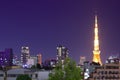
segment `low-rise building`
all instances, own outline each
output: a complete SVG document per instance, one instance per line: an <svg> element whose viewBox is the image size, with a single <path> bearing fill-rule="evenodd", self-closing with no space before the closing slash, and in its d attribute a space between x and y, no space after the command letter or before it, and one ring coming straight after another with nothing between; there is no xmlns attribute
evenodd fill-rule
<svg viewBox="0 0 120 80"><path fill-rule="evenodd" d="M7 71L7 75L6 77L5 75L5 71L2 71L1 69L0 74L0 80L4 80L5 77L8 79L6 80L16 80L17 76L22 75L20 74L25 74L29 75L29 77L33 80L47 80L49 76L50 71L40 70L42 71L38 70L33 70L20 68L18 69L11 69Z"/></svg>
<svg viewBox="0 0 120 80"><path fill-rule="evenodd" d="M91 74L89 80L120 80L120 63L118 58L109 58L109 60L108 58L106 62L108 63L106 63L100 67L97 67L95 71Z"/></svg>

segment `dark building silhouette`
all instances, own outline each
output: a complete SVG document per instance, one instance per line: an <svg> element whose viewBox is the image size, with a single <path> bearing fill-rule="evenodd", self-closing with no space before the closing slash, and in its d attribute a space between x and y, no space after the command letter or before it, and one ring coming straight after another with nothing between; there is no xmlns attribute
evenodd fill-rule
<svg viewBox="0 0 120 80"><path fill-rule="evenodd" d="M13 65L12 61L13 63L13 50L10 48L6 48L5 51L1 51L0 54L0 65L1 67L6 66L12 66Z"/></svg>
<svg viewBox="0 0 120 80"><path fill-rule="evenodd" d="M52 69L56 67L56 61L57 63L56 59L48 59L44 61L43 66L44 69L48 70Z"/></svg>

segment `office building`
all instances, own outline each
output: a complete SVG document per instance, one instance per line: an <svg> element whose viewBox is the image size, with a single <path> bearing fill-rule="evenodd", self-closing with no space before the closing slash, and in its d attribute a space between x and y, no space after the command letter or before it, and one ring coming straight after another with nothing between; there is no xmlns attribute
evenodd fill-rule
<svg viewBox="0 0 120 80"><path fill-rule="evenodd" d="M65 58L67 58L69 53L68 54L68 49L65 47L60 45L60 46L57 47L57 62L60 62L58 61L63 62L64 62Z"/></svg>
<svg viewBox="0 0 120 80"><path fill-rule="evenodd" d="M21 48L21 61L22 65L26 65L28 60L30 57L30 52L29 47L25 47L25 46Z"/></svg>

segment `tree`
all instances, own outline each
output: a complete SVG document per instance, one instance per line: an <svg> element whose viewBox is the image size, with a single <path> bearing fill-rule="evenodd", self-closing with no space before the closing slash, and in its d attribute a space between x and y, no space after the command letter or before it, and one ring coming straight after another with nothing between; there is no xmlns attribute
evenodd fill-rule
<svg viewBox="0 0 120 80"><path fill-rule="evenodd" d="M16 79L17 80L32 80L28 75L24 74L23 75L19 75Z"/></svg>
<svg viewBox="0 0 120 80"><path fill-rule="evenodd" d="M36 69L37 68L36 65L32 65L31 68L32 69Z"/></svg>
<svg viewBox="0 0 120 80"><path fill-rule="evenodd" d="M49 80L82 80L83 76L81 74L81 69L77 67L76 68L76 63L72 60L70 58L66 58L64 62L64 66L62 63L59 63L56 67L49 75Z"/></svg>

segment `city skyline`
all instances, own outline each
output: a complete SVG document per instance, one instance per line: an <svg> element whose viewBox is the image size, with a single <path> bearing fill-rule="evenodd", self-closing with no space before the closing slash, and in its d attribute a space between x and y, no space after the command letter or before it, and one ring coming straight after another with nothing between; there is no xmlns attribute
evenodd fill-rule
<svg viewBox="0 0 120 80"><path fill-rule="evenodd" d="M14 0L10 1L1 1L0 4L0 27L1 29L0 34L1 38L0 43L0 51L4 50L6 48L12 48L14 53L15 54L20 56L21 52L20 51L22 46L28 46L30 49L30 55L36 55L40 53L42 54L42 56L43 60L49 58L56 58L56 47L60 44L68 48L70 57L71 57L78 62L79 62L79 56L86 56L88 60L92 61L93 50L94 30L94 19L95 11L97 11L98 19L99 33L100 45L102 62L104 63L106 59L110 55L115 55L120 54L120 47L119 49L120 39L119 34L120 34L119 30L120 30L119 24L120 18L120 9L119 11L120 6L120 4L119 6L120 1L98 1L94 0L88 1L58 1L54 0L40 1L31 1L33 0L25 1L17 1Z"/></svg>

